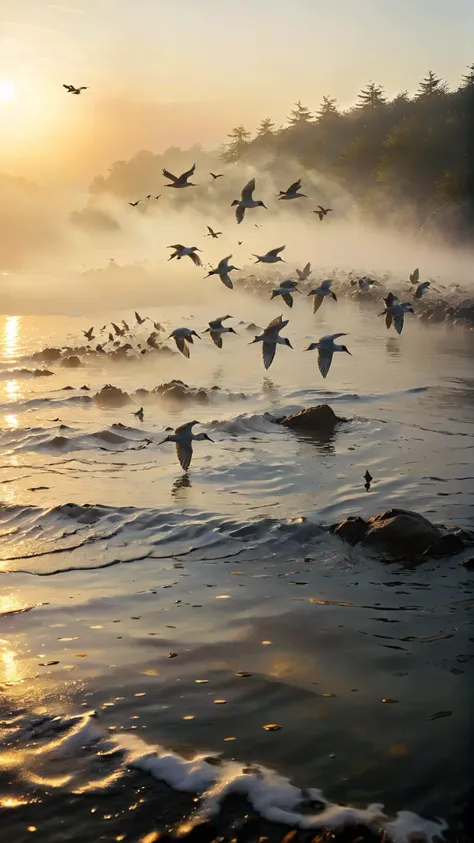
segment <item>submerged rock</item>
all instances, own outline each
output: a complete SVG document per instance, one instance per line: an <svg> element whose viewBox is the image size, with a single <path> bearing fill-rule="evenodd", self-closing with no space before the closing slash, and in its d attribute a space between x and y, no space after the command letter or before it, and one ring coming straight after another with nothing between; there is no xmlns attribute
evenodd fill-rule
<svg viewBox="0 0 474 843"><path fill-rule="evenodd" d="M351 544L359 543L366 547L374 548L395 558L424 556L441 558L455 555L465 549L465 543L459 533L445 533L423 516L415 512L401 509L390 509L366 521L358 517L351 517L331 527L330 531Z"/></svg>
<svg viewBox="0 0 474 843"><path fill-rule="evenodd" d="M128 394L120 389L109 384L107 384L94 396L94 400L101 408L118 408L131 403L131 400Z"/></svg>
<svg viewBox="0 0 474 843"><path fill-rule="evenodd" d="M361 541L364 546L388 548L393 555L416 555L424 553L440 539L442 534L438 528L421 515L415 512L399 509L391 509L370 519L367 523L367 530Z"/></svg>
<svg viewBox="0 0 474 843"><path fill-rule="evenodd" d="M196 389L189 386L182 381L173 379L175 380L159 385L153 391L155 394L172 401L184 402L188 400L195 401L202 404L207 403L209 399L207 392L203 389Z"/></svg>
<svg viewBox="0 0 474 843"><path fill-rule="evenodd" d="M318 432L325 431L333 429L336 424L345 421L345 419L337 416L328 405L324 404L313 407L310 407L288 416L275 420L280 424L291 429Z"/></svg>
<svg viewBox="0 0 474 843"><path fill-rule="evenodd" d="M48 364L52 363L60 359L61 355L61 351L56 348L46 348L42 350L33 354L31 359L38 362Z"/></svg>
<svg viewBox="0 0 474 843"><path fill-rule="evenodd" d="M63 358L61 362L60 366L67 368L76 368L81 366L81 361L78 356L74 355Z"/></svg>

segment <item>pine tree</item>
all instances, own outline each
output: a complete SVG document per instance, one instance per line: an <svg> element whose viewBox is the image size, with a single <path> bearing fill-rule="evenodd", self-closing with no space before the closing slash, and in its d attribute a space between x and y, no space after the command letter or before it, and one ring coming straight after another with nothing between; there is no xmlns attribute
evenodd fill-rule
<svg viewBox="0 0 474 843"><path fill-rule="evenodd" d="M419 91L416 99L430 99L433 97L442 95L447 93L447 88L446 83L441 80L441 78L436 76L433 71L429 70L428 73L419 85Z"/></svg>
<svg viewBox="0 0 474 843"><path fill-rule="evenodd" d="M294 108L291 112L287 120L290 126L295 126L301 124L310 122L312 120L312 116L310 110L306 107L302 105L301 101L297 101Z"/></svg>
<svg viewBox="0 0 474 843"><path fill-rule="evenodd" d="M383 87L370 81L366 88L362 89L358 96L359 102L355 103L358 110L367 109L375 109L385 105L387 101L384 92Z"/></svg>
<svg viewBox="0 0 474 843"><path fill-rule="evenodd" d="M261 122L258 128L257 133L257 137L264 137L273 133L275 127L275 123L269 118L264 118Z"/></svg>
<svg viewBox="0 0 474 843"><path fill-rule="evenodd" d="M468 73L462 76L462 83L461 88L467 88L474 87L474 63L468 66Z"/></svg>
<svg viewBox="0 0 474 843"><path fill-rule="evenodd" d="M251 133L241 124L233 129L231 133L226 136L230 139L230 142L224 145L223 151L221 155L221 159L227 162L231 162L236 161L241 158L247 146L251 136Z"/></svg>
<svg viewBox="0 0 474 843"><path fill-rule="evenodd" d="M331 117L340 116L338 111L336 99L332 98L324 95L318 111L316 113L317 118L317 122L319 123Z"/></svg>

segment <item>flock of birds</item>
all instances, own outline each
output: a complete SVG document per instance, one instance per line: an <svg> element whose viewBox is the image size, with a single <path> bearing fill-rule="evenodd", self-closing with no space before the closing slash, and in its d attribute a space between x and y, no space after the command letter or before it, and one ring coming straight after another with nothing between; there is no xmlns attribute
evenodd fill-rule
<svg viewBox="0 0 474 843"><path fill-rule="evenodd" d="M269 369L275 357L277 346L282 345L293 348L289 339L281 336L281 332L290 322L281 315L272 320L260 334L255 336L251 343L261 343L264 368ZM345 344L340 344L335 341L346 335L343 331L321 337L308 346L306 351L318 350L318 368L323 378L327 377L335 352L351 353ZM163 441L176 442L178 460L186 472L191 461L193 440L210 439L206 434L193 435L192 428L199 422L193 421L182 425ZM384 299L385 308L379 316L384 316L387 329L393 325L398 334L402 333L406 313L414 313L412 302L400 300L390 291ZM247 211L260 207L268 208L262 200L253 198L257 181L252 177L241 191L240 199L235 199L230 205L235 208L235 216L238 224L242 223ZM301 270L296 270L297 279L288 279L280 283L271 293L271 299L280 297L289 308L293 308L293 295L300 290L297 283L307 280L311 272L310 263ZM186 358L190 358L190 349L195 337L202 339L196 331L188 327L178 327L173 330L168 338L173 339L178 349ZM223 323L232 316L226 315L210 321L205 331L218 348L222 348L224 334L237 332ZM207 273L206 279L216 275L229 290L234 288L229 274L240 269L229 263L233 255L228 255ZM332 288L332 279L325 279L307 294L313 297L313 313L317 312L326 298L338 299ZM176 189L198 186L190 180L195 172L196 164L178 176L164 168L163 174L168 180L166 187ZM187 257L198 267L202 266L199 247L173 243L169 260ZM257 264L270 265L285 261L280 254L287 248L283 245L272 249L261 255L254 254ZM289 201L308 197L301 191L302 179L298 179L285 190L280 190L277 196L279 201ZM414 298L419 299L429 290L430 281L419 283L419 272L418 267L410 276L411 283L417 285ZM379 282L366 276L350 282L362 291L368 290ZM123 328L112 322L115 335L110 332L108 342L113 342L117 336L123 336L129 328L128 323L122 322ZM333 210L319 205L315 212L321 221ZM69 93L77 95L88 88L63 85ZM162 327L154 322L155 332L147 342L156 348L157 331ZM222 234L208 226L208 236L216 239ZM88 342L94 338L92 328L83 332ZM148 317L143 318L135 311L136 324L142 324ZM210 173L213 181L223 177L223 173ZM150 193L145 200L159 199L161 194L154 197ZM128 203L135 208L144 199ZM143 407L136 415L143 418ZM96 350L104 350L101 345Z"/></svg>
<svg viewBox="0 0 474 843"><path fill-rule="evenodd" d="M283 345L293 349L290 339L281 336L281 331L290 323L280 315L271 321L261 333L256 335L250 344L261 343L263 362L266 371L272 365L278 345ZM187 471L191 462L193 441L212 440L205 433L193 434L193 427L200 422L194 420L179 426L160 443L175 442L178 460L183 470ZM318 350L318 369L323 378L327 378L335 352L352 354L345 344L336 342L346 335L343 331L323 336L308 345L305 351ZM391 291L383 299L385 307L379 315L384 316L387 329L393 326L398 335L403 332L405 313L414 313L413 303L401 300ZM271 300L279 296L289 308L293 307L293 294L300 291L298 284L307 281L312 273L311 264L307 263L302 270L296 269L297 279L288 279L271 291ZM190 348L194 343L194 338L201 339L201 334L189 327L178 327L171 331L167 339L173 339L179 352L186 358L190 358ZM227 314L210 321L202 334L208 334L217 348L222 349L224 334L237 334L234 328L225 324L232 316ZM317 312L327 297L337 302L337 296L332 290L332 279L325 279L307 293L313 300L313 313ZM230 256L226 256L207 276L218 275L226 287L233 289L228 273L238 268L229 264ZM135 311L136 324L140 326L149 321L155 329L147 340L148 345L158 349L157 339L159 332L164 330L161 324ZM170 259L189 256L197 266L202 266L197 247L186 247L175 243ZM108 341L116 344L119 338L126 336L132 330L127 322L123 319L121 325L111 322L113 333L109 332ZM413 298L420 299L429 288L430 281L419 283L419 272L418 267L410 276L410 282L415 289ZM282 246L271 250L264 255L256 255L257 262L272 264L283 260L280 254L286 246ZM365 276L351 281L351 285L358 285L359 291L366 291L380 283ZM82 332L88 341L94 340L94 327ZM145 411L141 407L134 415L143 421ZM96 350L104 351L103 345L98 345ZM129 345L121 348L128 350Z"/></svg>

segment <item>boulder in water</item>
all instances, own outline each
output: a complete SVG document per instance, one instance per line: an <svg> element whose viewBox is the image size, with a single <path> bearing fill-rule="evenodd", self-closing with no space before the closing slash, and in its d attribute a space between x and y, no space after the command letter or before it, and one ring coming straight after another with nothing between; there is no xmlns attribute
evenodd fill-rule
<svg viewBox="0 0 474 843"><path fill-rule="evenodd" d="M400 509L390 509L366 521L358 517L351 517L330 528L331 532L353 545L359 543L366 547L375 549L396 558L421 556L442 558L455 555L465 549L465 542L458 532L444 533L427 519L416 512Z"/></svg>
<svg viewBox="0 0 474 843"><path fill-rule="evenodd" d="M115 386L107 384L94 396L94 400L101 408L118 408L130 404L131 400L128 394Z"/></svg>
<svg viewBox="0 0 474 843"><path fill-rule="evenodd" d="M338 524L331 527L331 531L340 538L353 545L361 541L367 531L368 525L364 518L351 516Z"/></svg>
<svg viewBox="0 0 474 843"><path fill-rule="evenodd" d="M48 364L55 362L61 357L61 351L56 348L46 348L41 351L37 352L33 354L31 359L41 363Z"/></svg>
<svg viewBox="0 0 474 843"><path fill-rule="evenodd" d="M81 366L81 361L76 355L72 355L64 358L61 362L60 366L67 368L76 368Z"/></svg>
<svg viewBox="0 0 474 843"><path fill-rule="evenodd" d="M291 429L319 433L332 430L336 424L345 421L345 419L338 417L328 405L324 404L313 407L310 407L288 416L275 420L280 424Z"/></svg>
<svg viewBox="0 0 474 843"><path fill-rule="evenodd" d="M388 550L391 554L396 556L405 555L412 556L425 553L431 547L441 538L442 534L438 528L421 515L412 511L400 509L391 509L370 519L367 523L367 530L361 541L365 547L377 547L384 550Z"/></svg>
<svg viewBox="0 0 474 843"><path fill-rule="evenodd" d="M188 400L196 401L202 404L206 403L210 400L205 389L196 389L189 386L180 380L175 379L169 382L159 385L152 391L156 394L171 401L184 402Z"/></svg>

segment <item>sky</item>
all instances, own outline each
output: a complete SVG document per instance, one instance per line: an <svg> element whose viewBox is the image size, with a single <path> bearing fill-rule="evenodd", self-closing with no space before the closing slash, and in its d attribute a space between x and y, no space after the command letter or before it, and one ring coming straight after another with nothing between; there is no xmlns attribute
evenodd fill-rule
<svg viewBox="0 0 474 843"><path fill-rule="evenodd" d="M173 144L184 146L197 142L212 147L221 143L227 131L241 121L253 130L262 117L271 116L280 124L297 98L315 110L324 94L336 97L343 108L352 105L360 89L371 79L384 86L389 97L406 88L411 93L430 67L454 88L468 64L474 63L474 3L470 0L293 0L65 0L50 4L47 0L0 0L0 141L1 169L37 178L62 177L85 180L116 159L129 156L142 147L160 151ZM62 83L91 86L79 97L67 95Z"/></svg>

